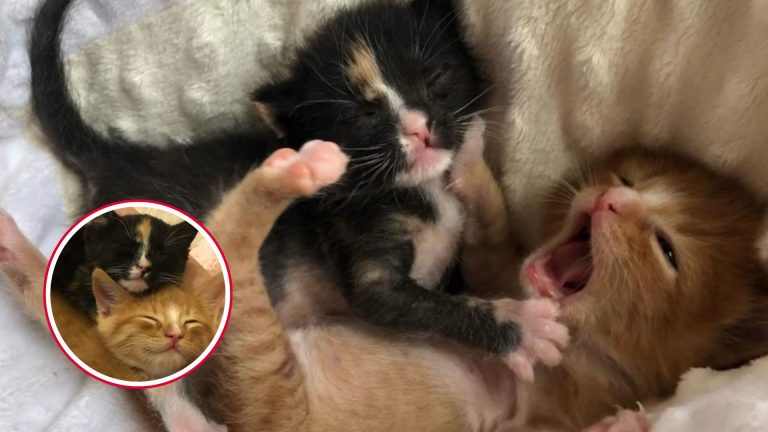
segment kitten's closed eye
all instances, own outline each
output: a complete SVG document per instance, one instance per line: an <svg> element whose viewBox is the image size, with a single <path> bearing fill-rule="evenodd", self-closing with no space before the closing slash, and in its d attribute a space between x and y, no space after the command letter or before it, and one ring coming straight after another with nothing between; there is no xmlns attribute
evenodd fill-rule
<svg viewBox="0 0 768 432"><path fill-rule="evenodd" d="M442 65L437 69L427 76L426 85L429 87L433 87L440 83L440 82L445 76L447 72L448 65Z"/></svg>
<svg viewBox="0 0 768 432"><path fill-rule="evenodd" d="M159 320L151 316L138 316L137 318L141 319L154 324L154 323L158 323L159 325L160 321Z"/></svg>
<svg viewBox="0 0 768 432"><path fill-rule="evenodd" d="M183 322L184 326L189 327L189 326L198 325L202 325L200 322L200 321L194 319L190 319Z"/></svg>
<svg viewBox="0 0 768 432"><path fill-rule="evenodd" d="M614 178L624 186L632 188L633 186L634 188L634 182L626 175L625 174L613 173Z"/></svg>

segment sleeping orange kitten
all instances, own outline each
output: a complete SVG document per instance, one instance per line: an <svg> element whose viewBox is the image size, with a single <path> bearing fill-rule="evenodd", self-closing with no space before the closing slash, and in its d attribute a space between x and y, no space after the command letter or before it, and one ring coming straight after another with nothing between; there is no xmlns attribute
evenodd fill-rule
<svg viewBox="0 0 768 432"><path fill-rule="evenodd" d="M206 282L193 287L185 287L173 284L167 285L149 295L135 295L126 290L98 267L93 273L92 286L97 305L97 330L107 348L120 360L143 375L145 380L165 377L181 370L202 354L212 340L219 323L219 313L224 303L224 283L222 274L214 275ZM54 320L58 316L54 309Z"/></svg>

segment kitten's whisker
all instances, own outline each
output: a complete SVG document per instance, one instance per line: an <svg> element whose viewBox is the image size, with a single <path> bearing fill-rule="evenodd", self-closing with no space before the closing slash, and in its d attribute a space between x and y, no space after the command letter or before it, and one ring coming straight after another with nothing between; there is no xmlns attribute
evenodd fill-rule
<svg viewBox="0 0 768 432"><path fill-rule="evenodd" d="M354 102L345 100L337 99L319 99L317 100L311 100L303 102L293 107L289 114L294 114L298 109L306 106L320 104L345 104L349 105L354 104Z"/></svg>
<svg viewBox="0 0 768 432"><path fill-rule="evenodd" d="M452 116L456 115L460 113L474 102L476 101L490 91L494 86L495 85L491 84L487 88L471 99L466 103L456 110L451 114ZM474 115L478 115L478 111L472 114Z"/></svg>

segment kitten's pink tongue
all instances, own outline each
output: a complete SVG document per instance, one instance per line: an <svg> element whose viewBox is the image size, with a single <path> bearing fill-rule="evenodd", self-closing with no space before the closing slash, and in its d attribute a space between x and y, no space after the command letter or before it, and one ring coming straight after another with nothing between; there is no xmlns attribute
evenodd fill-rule
<svg viewBox="0 0 768 432"><path fill-rule="evenodd" d="M565 244L555 249L551 254L548 264L551 275L560 287L567 289L577 290L583 288L586 284L590 275L591 260L589 259L590 245L589 241L574 241Z"/></svg>

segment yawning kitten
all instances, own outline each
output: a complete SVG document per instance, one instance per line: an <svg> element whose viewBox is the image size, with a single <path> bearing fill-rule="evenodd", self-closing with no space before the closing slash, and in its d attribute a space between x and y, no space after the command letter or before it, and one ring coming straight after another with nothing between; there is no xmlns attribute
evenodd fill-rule
<svg viewBox="0 0 768 432"><path fill-rule="evenodd" d="M157 218L147 215L130 215L120 216L111 211L99 216L86 224L72 237L62 250L53 272L53 289L59 292L79 310L91 316L95 314L96 304L91 287L91 274L96 267L101 268L124 288L133 293L139 293L165 285L180 282L187 260L190 245L197 233L196 229L186 221L171 226Z"/></svg>
<svg viewBox="0 0 768 432"><path fill-rule="evenodd" d="M682 373L693 367L719 367L737 364L768 350L764 315L768 310L768 279L758 260L756 245L766 207L739 184L680 156L636 149L623 151L588 170L582 180L568 188L572 193L559 213L566 216L549 226L559 232L524 264L524 281L532 291L558 300L574 338L559 368L540 371L530 404L530 424L550 430L554 427L573 430L597 420L618 404L631 409L637 400L645 402L672 394Z"/></svg>
<svg viewBox="0 0 768 432"><path fill-rule="evenodd" d="M255 109L282 140L255 135L245 143L242 134L198 140L187 145L172 143L162 149L102 137L84 122L68 94L60 55L59 36L69 0L48 0L38 14L31 41L33 99L36 112L59 157L80 175L90 207L111 200L133 197L159 199L201 215L216 205L222 191L277 143L295 149L314 139L333 141L351 158L342 179L317 196L299 201L283 214L263 247L261 258L270 295L287 325L304 325L350 309L378 325L407 332L429 332L505 358L509 365L529 379L531 362L539 359L518 353L520 346L529 348L529 337L517 323L526 312L518 302L508 299L493 302L441 293L458 250L464 216L460 202L447 189L446 174L463 146L482 146L483 126L476 120L482 91L468 51L461 37L453 4L446 1L415 0L407 4L376 1L343 11L322 25L309 37L282 78L253 92ZM556 353L555 346L544 346L538 351Z"/></svg>

